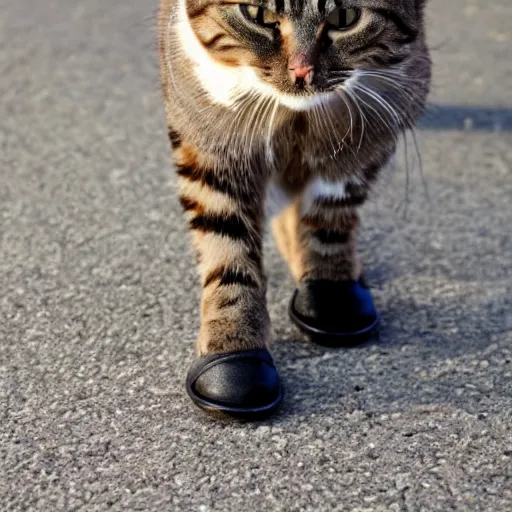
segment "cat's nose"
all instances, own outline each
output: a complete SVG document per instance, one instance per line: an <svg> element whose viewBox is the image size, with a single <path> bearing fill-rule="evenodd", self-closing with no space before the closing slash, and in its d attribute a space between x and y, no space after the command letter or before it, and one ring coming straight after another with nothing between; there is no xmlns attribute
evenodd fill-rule
<svg viewBox="0 0 512 512"><path fill-rule="evenodd" d="M303 80L309 83L312 77L313 71L313 66L299 66L294 68L290 68L292 76L292 80L296 82L298 80Z"/></svg>
<svg viewBox="0 0 512 512"><path fill-rule="evenodd" d="M313 78L314 70L314 66L309 64L303 56L298 57L290 60L289 67L290 78L295 85L302 86L305 84L311 85Z"/></svg>
<svg viewBox="0 0 512 512"><path fill-rule="evenodd" d="M293 83L298 86L304 86L304 84L311 85L313 78L314 68L310 65L306 66L298 66L293 68L289 68L290 73L290 77Z"/></svg>

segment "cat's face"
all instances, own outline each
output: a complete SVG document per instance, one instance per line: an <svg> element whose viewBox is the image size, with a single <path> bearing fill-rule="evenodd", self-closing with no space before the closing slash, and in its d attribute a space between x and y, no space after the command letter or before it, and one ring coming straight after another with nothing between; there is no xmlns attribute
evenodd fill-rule
<svg viewBox="0 0 512 512"><path fill-rule="evenodd" d="M196 64L198 78L216 101L228 105L234 103L240 96L250 94L279 97L282 104L296 110L305 110L316 104L320 98L335 95L338 89L355 77L358 71L388 69L399 66L412 54L416 42L423 29L423 0L272 0L259 2L255 0L240 4L231 1L191 0L180 0L190 22L183 23L179 30L183 49Z"/></svg>

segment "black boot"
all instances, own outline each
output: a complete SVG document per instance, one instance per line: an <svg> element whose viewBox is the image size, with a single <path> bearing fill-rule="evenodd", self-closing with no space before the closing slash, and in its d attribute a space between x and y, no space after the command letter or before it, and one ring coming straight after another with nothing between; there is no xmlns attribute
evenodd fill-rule
<svg viewBox="0 0 512 512"><path fill-rule="evenodd" d="M367 341L376 330L379 320L370 290L362 280L354 281L307 280L301 283L295 292L290 303L289 312L292 321L316 343L329 346L353 346Z"/></svg>

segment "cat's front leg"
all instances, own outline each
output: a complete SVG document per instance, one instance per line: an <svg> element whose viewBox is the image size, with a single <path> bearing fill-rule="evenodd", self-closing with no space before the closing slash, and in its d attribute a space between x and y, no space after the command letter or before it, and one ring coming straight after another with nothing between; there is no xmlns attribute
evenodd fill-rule
<svg viewBox="0 0 512 512"><path fill-rule="evenodd" d="M266 281L262 266L263 193L265 180L261 172L243 172L238 169L228 168L214 156L201 154L194 146L177 140L174 136L174 153L179 179L180 197L192 234L193 243L197 253L202 290L201 307L201 324L197 346L199 357L190 370L187 381L187 388L192 400L205 409L243 417L251 417L272 412L281 401L281 383L267 347L269 335L269 318L266 306Z"/></svg>
<svg viewBox="0 0 512 512"><path fill-rule="evenodd" d="M362 265L356 248L356 237L359 224L357 209L366 199L368 192L368 181L351 179L328 180L317 176L305 187L299 199L277 218L273 225L278 244L290 267L298 286L290 304L290 316L298 326L317 342L330 345L353 345L367 340L378 325L378 317L371 294L362 276ZM378 172L378 165L373 169L369 169L365 176Z"/></svg>

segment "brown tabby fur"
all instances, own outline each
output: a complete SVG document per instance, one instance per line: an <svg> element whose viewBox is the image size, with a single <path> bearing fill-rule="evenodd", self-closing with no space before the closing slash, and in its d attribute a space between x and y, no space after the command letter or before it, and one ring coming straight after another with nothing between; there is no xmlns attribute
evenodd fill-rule
<svg viewBox="0 0 512 512"><path fill-rule="evenodd" d="M393 153L400 133L411 127L423 111L430 82L430 63L424 37L422 0L354 0L344 6L364 8L361 26L344 36L342 43L323 50L319 29L326 15L336 7L335 2L281 1L261 3L280 15L279 33L266 33L228 15L236 6L211 0L161 0L159 16L159 54L169 133L180 183L180 196L192 233L203 289L198 349L201 354L237 351L265 346L268 342L269 322L266 306L266 282L262 266L262 239L265 217L265 196L270 186L288 196L291 202L272 223L277 243L296 280L321 278L338 281L359 278L363 269L356 252L357 209L365 200L379 172ZM250 67L258 79L280 94L303 99L329 89L329 83L347 69L375 74L360 77L369 93L357 88L320 108L293 109L270 98L241 94L236 107L211 100L177 34L187 23L211 60L227 71ZM315 65L314 86L297 89L289 74L289 60L299 53ZM344 195L313 193L310 185L320 177L327 183L344 183ZM391 110L379 102L381 88L387 87L385 99ZM180 9L180 1L184 1L189 20Z"/></svg>

